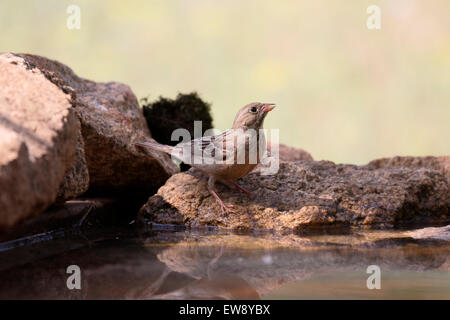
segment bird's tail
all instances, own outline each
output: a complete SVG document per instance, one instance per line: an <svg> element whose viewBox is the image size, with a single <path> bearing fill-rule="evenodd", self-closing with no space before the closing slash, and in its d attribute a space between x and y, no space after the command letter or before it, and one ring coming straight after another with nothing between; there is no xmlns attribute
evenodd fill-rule
<svg viewBox="0 0 450 320"><path fill-rule="evenodd" d="M173 150L174 147L167 145L160 144L156 142L139 142L135 143L136 148L137 147L143 149L143 151L147 151L154 150L164 152L168 154L171 154Z"/></svg>

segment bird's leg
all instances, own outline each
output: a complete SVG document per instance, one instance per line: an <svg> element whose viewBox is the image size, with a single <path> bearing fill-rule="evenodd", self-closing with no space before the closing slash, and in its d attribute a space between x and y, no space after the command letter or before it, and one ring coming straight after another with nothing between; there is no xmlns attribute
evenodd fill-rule
<svg viewBox="0 0 450 320"><path fill-rule="evenodd" d="M232 184L237 190L243 193L245 193L249 196L253 195L252 194L252 192L242 187L238 184L232 180L228 180L228 182Z"/></svg>
<svg viewBox="0 0 450 320"><path fill-rule="evenodd" d="M234 206L230 205L227 205L222 201L218 195L214 190L210 190L211 194L214 196L216 200L219 204L223 213L228 212L234 212L232 208Z"/></svg>
<svg viewBox="0 0 450 320"><path fill-rule="evenodd" d="M209 279L212 279L212 270L217 263L218 260L222 257L223 253L223 246L221 246L219 251L213 259L208 263L207 268L207 274Z"/></svg>
<svg viewBox="0 0 450 320"><path fill-rule="evenodd" d="M221 207L222 213L229 212L233 212L235 211L231 208L234 207L231 205L227 205L222 201L218 195L215 190L215 178L212 176L210 176L208 182L208 189L209 191L214 197Z"/></svg>
<svg viewBox="0 0 450 320"><path fill-rule="evenodd" d="M253 195L252 194L252 192L242 187L238 184L232 180L220 180L220 182L227 186L227 187L231 189L235 189L239 191L240 192L245 193L249 196Z"/></svg>

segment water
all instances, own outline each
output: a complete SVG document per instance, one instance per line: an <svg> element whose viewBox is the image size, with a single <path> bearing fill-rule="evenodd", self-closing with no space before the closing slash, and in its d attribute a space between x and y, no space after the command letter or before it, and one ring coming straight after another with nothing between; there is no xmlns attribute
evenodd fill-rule
<svg viewBox="0 0 450 320"><path fill-rule="evenodd" d="M0 245L0 299L7 299L450 299L450 242L443 240L419 240L411 238L405 231L369 231L353 230L340 233L311 235L239 234L216 231L196 231L140 230L130 228L88 231L74 230L56 233L51 233ZM81 290L69 290L66 283L69 276L66 272L68 265L78 265L81 271ZM367 279L371 274L366 273L368 265L380 266L381 289L367 289Z"/></svg>

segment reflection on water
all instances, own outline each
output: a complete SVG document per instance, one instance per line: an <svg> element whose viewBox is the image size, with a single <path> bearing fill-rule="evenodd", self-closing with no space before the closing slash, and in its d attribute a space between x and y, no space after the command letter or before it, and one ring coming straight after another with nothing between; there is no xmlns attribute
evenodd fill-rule
<svg viewBox="0 0 450 320"><path fill-rule="evenodd" d="M296 235L252 234L237 234L217 232L189 232L110 230L106 232L97 232L93 235L76 232L57 239L11 249L11 245L0 247L0 298L5 299L219 299L450 299L450 242L443 240L420 240L409 237L407 232L397 231L356 231L344 234L300 236ZM81 268L81 290L68 290L66 284L67 276L66 267L75 264ZM367 290L366 282L369 275L365 271L369 265L378 265L381 269L381 290Z"/></svg>

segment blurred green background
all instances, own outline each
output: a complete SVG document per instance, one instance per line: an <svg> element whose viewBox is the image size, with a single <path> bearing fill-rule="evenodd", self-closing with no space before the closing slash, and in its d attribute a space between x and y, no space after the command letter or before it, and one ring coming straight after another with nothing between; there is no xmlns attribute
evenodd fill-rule
<svg viewBox="0 0 450 320"><path fill-rule="evenodd" d="M41 0L3 0L0 4L0 51L26 52L42 55L67 64L80 76L97 81L121 81L131 86L139 99L148 95L154 100L160 95L174 97L179 92L198 91L203 99L212 103L215 126L221 130L230 127L238 107L253 101L274 102L279 106L266 120L266 129L279 128L281 142L306 149L314 158L362 164L375 158L398 155L450 155L450 0L386 0L246 1L186 0L182 1L154 0L143 1ZM81 30L70 30L66 27L67 7L73 3L81 7ZM370 30L366 27L367 7L373 3L381 7L381 30Z"/></svg>

